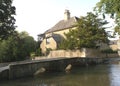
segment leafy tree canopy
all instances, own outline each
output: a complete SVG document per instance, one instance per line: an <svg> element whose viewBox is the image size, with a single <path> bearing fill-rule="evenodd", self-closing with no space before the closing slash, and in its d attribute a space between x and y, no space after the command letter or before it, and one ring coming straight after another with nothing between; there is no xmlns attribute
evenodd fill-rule
<svg viewBox="0 0 120 86"><path fill-rule="evenodd" d="M118 18L119 17L120 19L120 0L99 0L101 1L97 3L95 9L97 12L108 14L111 14L112 19L114 16L114 14L116 14L116 18Z"/></svg>
<svg viewBox="0 0 120 86"><path fill-rule="evenodd" d="M115 18L116 22L118 26L116 28L115 26L115 31L118 31L120 35L120 29L119 31L120 27L119 28L120 24L120 0L99 0L101 1L97 3L95 9L97 12L98 13L104 14L103 15L104 19L105 18L105 14L110 14L111 19L112 18Z"/></svg>
<svg viewBox="0 0 120 86"><path fill-rule="evenodd" d="M15 16L15 8L16 7L12 6L12 1L14 0L0 0L0 40L8 38L8 37L14 33L15 28L14 24L15 24L14 14Z"/></svg>
<svg viewBox="0 0 120 86"><path fill-rule="evenodd" d="M34 37L29 36L29 33L28 35L24 34L26 35L22 35L20 34L26 33L28 32L23 32L19 33L17 31L15 35L17 36L9 36L7 40L4 40L0 41L0 62L6 62L15 61L24 60L27 58L25 57L30 57L30 54L33 52L35 52L36 42L33 38Z"/></svg>
<svg viewBox="0 0 120 86"><path fill-rule="evenodd" d="M99 42L107 42L107 34L105 32L105 28L101 27L106 24L106 21L102 21L104 20L98 18L97 16L90 12L86 14L88 15L84 17L80 17L80 18L77 23L76 25L75 23L76 29L72 29L66 34L64 35L66 35L66 39L60 44L60 48L65 49L74 49L89 48L93 48L97 46L95 45Z"/></svg>

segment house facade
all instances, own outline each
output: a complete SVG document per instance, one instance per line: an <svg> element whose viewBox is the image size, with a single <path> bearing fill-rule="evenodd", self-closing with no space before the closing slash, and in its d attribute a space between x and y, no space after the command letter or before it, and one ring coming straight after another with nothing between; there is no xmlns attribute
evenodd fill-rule
<svg viewBox="0 0 120 86"><path fill-rule="evenodd" d="M63 38L66 38L64 34L69 32L70 29L74 29L77 28L73 25L77 22L78 18L74 16L75 17L71 17L70 14L69 10L65 10L64 15L64 19L59 21L59 22L55 24L56 25L46 31L44 32L46 33L38 35L38 38L41 42L40 47L42 51L42 53L44 53L48 50L46 49L50 49L54 50L58 48L58 44L62 41Z"/></svg>
<svg viewBox="0 0 120 86"><path fill-rule="evenodd" d="M75 25L76 23L79 19L80 18L73 16L75 17L71 17L70 14L69 10L65 10L64 14L64 18L65 19L61 20L57 23L51 28L46 31L42 34L40 34L38 35L38 39L40 42L40 47L42 51L42 53L46 54L47 50L54 50L50 52L49 57L57 57L55 56L60 57L58 56L63 57L72 57L76 56L81 57L89 56L93 57L98 56L98 58L101 54L101 57L104 57L104 55L100 53L100 51L99 50L113 49L111 50L115 51L117 50L117 46L116 42L114 43L115 42L110 42L110 44L102 43L101 42L96 44L96 46L99 46L99 49L94 50L93 49L91 50L89 49L81 51L83 52L73 51L63 51L65 50L61 51L60 50L58 51L53 51L56 50L58 47L59 43L61 43L62 39L63 39L67 38L65 37L65 33L67 33L72 29L76 29Z"/></svg>

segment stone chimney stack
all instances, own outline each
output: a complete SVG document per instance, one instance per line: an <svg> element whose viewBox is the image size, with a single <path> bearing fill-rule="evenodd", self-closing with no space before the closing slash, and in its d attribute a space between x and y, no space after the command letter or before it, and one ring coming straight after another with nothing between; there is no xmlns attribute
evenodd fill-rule
<svg viewBox="0 0 120 86"><path fill-rule="evenodd" d="M69 20L70 18L70 14L69 10L65 10L64 15L64 20Z"/></svg>

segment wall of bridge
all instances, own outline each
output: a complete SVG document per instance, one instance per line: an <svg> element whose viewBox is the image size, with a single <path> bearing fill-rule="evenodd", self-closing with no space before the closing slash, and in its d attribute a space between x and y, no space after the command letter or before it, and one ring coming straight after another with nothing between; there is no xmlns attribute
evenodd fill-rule
<svg viewBox="0 0 120 86"><path fill-rule="evenodd" d="M26 62L20 62L12 63L4 69L1 71L0 72L0 81L4 80L8 80L20 78L29 77L37 76L43 73L48 72L54 72L58 71L61 72L65 72L69 71L73 69L77 66L78 68L82 66L87 66L93 64L97 64L102 63L104 62L104 58L85 58L76 57L72 58L57 58L47 59L37 60Z"/></svg>
<svg viewBox="0 0 120 86"><path fill-rule="evenodd" d="M50 59L35 61L33 61L25 63L21 63L11 64L9 67L9 79L24 78L22 77L36 76L44 72L53 72L60 71L64 71L68 70L68 71L72 69L76 66L79 66L93 64L97 64L103 62L103 59L101 58L81 58L75 57L77 58L59 58L55 59L54 57L54 59Z"/></svg>

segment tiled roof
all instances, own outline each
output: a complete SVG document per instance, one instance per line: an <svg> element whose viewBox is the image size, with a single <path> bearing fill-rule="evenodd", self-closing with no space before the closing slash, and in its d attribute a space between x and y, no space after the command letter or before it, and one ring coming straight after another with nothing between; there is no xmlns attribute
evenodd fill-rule
<svg viewBox="0 0 120 86"><path fill-rule="evenodd" d="M54 26L45 32L46 33L54 32L57 31L65 29L72 27L73 27L73 26L78 19L77 17L73 17L67 20L62 20L60 21Z"/></svg>

